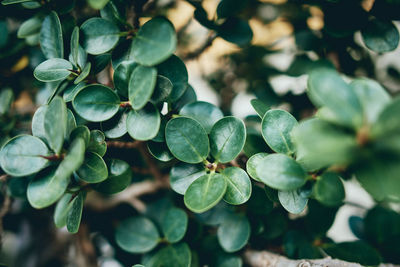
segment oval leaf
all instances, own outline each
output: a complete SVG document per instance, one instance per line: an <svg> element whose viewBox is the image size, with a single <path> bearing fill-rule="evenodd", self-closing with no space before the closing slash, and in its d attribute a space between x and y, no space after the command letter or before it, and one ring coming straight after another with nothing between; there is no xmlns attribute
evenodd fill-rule
<svg viewBox="0 0 400 267"><path fill-rule="evenodd" d="M156 68L152 67L147 67L138 65L133 71L130 77L129 84L129 99L130 103L134 109L141 109L148 102L150 98L153 93L156 83L157 79L157 72Z"/></svg>
<svg viewBox="0 0 400 267"><path fill-rule="evenodd" d="M199 122L203 126L207 133L211 133L210 132L214 124L224 116L221 110L212 104L206 102L200 101L190 103L186 105L180 110L179 114L193 119Z"/></svg>
<svg viewBox="0 0 400 267"><path fill-rule="evenodd" d="M104 181L108 176L108 172L107 167L105 163L101 157L97 154L92 152L89 152L85 154L85 159L82 165L77 171L77 173L80 179L88 183L98 183Z"/></svg>
<svg viewBox="0 0 400 267"><path fill-rule="evenodd" d="M61 59L64 58L64 51L63 42L62 29L60 21L58 16L56 12L52 11L43 21L42 26L39 37L40 45L41 49L43 53L48 59L53 58L57 58Z"/></svg>
<svg viewBox="0 0 400 267"><path fill-rule="evenodd" d="M400 36L398 31L395 25L390 21L386 21L380 20L374 17L367 24L361 31L362 38L366 46L370 49L378 53L382 53L392 51L396 49L399 43Z"/></svg>
<svg viewBox="0 0 400 267"><path fill-rule="evenodd" d="M250 179L245 171L240 168L236 167L229 167L225 169L220 173L226 178L227 184L227 189L225 194L223 198L227 203L234 205L239 205L244 203L250 198L252 190L252 185Z"/></svg>
<svg viewBox="0 0 400 267"><path fill-rule="evenodd" d="M57 154L59 154L63 146L66 132L68 115L66 105L62 98L57 95L51 102L46 110L44 117L44 127L46 138L51 148Z"/></svg>
<svg viewBox="0 0 400 267"><path fill-rule="evenodd" d="M124 161L117 159L112 159L107 161L108 174L108 178L104 181L95 185L94 189L104 194L114 194L122 191L130 185L132 177L132 172L129 164Z"/></svg>
<svg viewBox="0 0 400 267"><path fill-rule="evenodd" d="M328 206L336 206L340 205L345 197L345 193L344 186L340 178L337 174L327 172L318 178L313 188L314 195L317 200L321 203Z"/></svg>
<svg viewBox="0 0 400 267"><path fill-rule="evenodd" d="M177 208L170 208L165 214L162 221L161 227L165 237L166 238L168 242L173 243L179 242L184 236L186 232L188 222L188 218L186 213L181 209Z"/></svg>
<svg viewBox="0 0 400 267"><path fill-rule="evenodd" d="M302 212L305 208L308 202L308 198L302 196L299 190L293 190L289 191L279 191L278 193L278 197L281 204L287 211L294 214L298 214Z"/></svg>
<svg viewBox="0 0 400 267"><path fill-rule="evenodd" d="M246 245L248 240L250 236L250 224L246 216L232 215L226 217L218 229L217 234L218 240L221 246L225 251L230 253L238 251Z"/></svg>
<svg viewBox="0 0 400 267"><path fill-rule="evenodd" d="M171 188L176 192L180 194L184 195L188 187L197 179L202 176L206 174L205 167L201 164L189 164L181 162L173 166L170 172L170 180Z"/></svg>
<svg viewBox="0 0 400 267"><path fill-rule="evenodd" d="M68 211L66 222L67 230L71 233L77 233L79 229L80 224L82 215L83 206L85 194L84 192L80 192L70 203L71 207Z"/></svg>
<svg viewBox="0 0 400 267"><path fill-rule="evenodd" d="M119 39L119 30L116 25L109 21L101 18L91 18L84 22L81 27L81 30L83 34L83 48L90 54L97 55L105 53L112 49L117 43Z"/></svg>
<svg viewBox="0 0 400 267"><path fill-rule="evenodd" d="M172 91L169 96L169 100L172 102L176 101L184 94L188 87L188 73L185 65L182 60L178 56L173 55L164 62L157 66L158 74L166 77L172 82L173 86Z"/></svg>
<svg viewBox="0 0 400 267"><path fill-rule="evenodd" d="M256 170L257 167L263 159L267 156L268 156L268 153L257 153L249 158L246 164L246 167L247 171L251 178L252 178L257 181L261 182L261 180L258 176Z"/></svg>
<svg viewBox="0 0 400 267"><path fill-rule="evenodd" d="M127 131L131 137L137 140L150 140L156 136L159 130L161 121L160 115L156 107L153 104L149 103L141 110L133 110L129 112L126 123L127 123Z"/></svg>
<svg viewBox="0 0 400 267"><path fill-rule="evenodd" d="M45 82L49 82L60 81L65 79L71 74L70 69L71 71L73 67L72 65L69 61L59 58L53 58L47 60L43 62L35 68L34 73L35 78L40 81Z"/></svg>

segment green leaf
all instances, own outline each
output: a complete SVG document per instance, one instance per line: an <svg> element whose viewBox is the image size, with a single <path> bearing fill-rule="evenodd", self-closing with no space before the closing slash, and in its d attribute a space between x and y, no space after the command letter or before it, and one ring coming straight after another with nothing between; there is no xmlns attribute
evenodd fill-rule
<svg viewBox="0 0 400 267"><path fill-rule="evenodd" d="M72 195L71 193L65 193L62 197L57 203L55 209L53 217L56 227L60 228L65 226L67 222L67 216L69 211L71 207L70 202Z"/></svg>
<svg viewBox="0 0 400 267"><path fill-rule="evenodd" d="M201 213L210 209L216 205L223 197L226 191L227 187L227 183L226 179L222 175L214 173L210 173L200 177L193 182L188 188L185 193L184 198L184 202L187 208L196 213Z"/></svg>
<svg viewBox="0 0 400 267"><path fill-rule="evenodd" d="M71 132L70 136L70 140L74 140L77 138L82 138L85 144L85 147L88 147L90 139L90 131L87 126L83 125L79 125Z"/></svg>
<svg viewBox="0 0 400 267"><path fill-rule="evenodd" d="M106 161L108 169L108 178L102 182L95 185L94 189L104 194L114 194L122 191L130 185L132 177L132 172L129 164L124 161L117 159L113 159Z"/></svg>
<svg viewBox="0 0 400 267"><path fill-rule="evenodd" d="M33 116L31 124L32 135L38 137L47 143L45 130L44 129L44 119L46 111L48 107L47 105L42 105L36 110Z"/></svg>
<svg viewBox="0 0 400 267"><path fill-rule="evenodd" d="M90 72L91 68L91 64L89 61L85 66L84 68L77 78L75 79L74 84L77 84L81 82L86 79Z"/></svg>
<svg viewBox="0 0 400 267"><path fill-rule="evenodd" d="M345 193L344 186L339 176L334 173L326 172L318 178L313 188L314 197L321 203L327 206L336 206L341 205L345 197Z"/></svg>
<svg viewBox="0 0 400 267"><path fill-rule="evenodd" d="M241 267L243 266L243 262L241 257L237 255L227 254L222 254L218 256L217 264L216 267Z"/></svg>
<svg viewBox="0 0 400 267"><path fill-rule="evenodd" d="M71 35L70 46L72 62L73 64L78 65L79 45L79 27L77 26L76 25ZM82 67L81 65L80 67Z"/></svg>
<svg viewBox="0 0 400 267"><path fill-rule="evenodd" d="M71 84L64 90L63 94L63 98L65 102L69 102L73 101L73 100L78 92L87 85L83 82L81 82L77 84Z"/></svg>
<svg viewBox="0 0 400 267"><path fill-rule="evenodd" d="M303 196L299 190L293 190L289 191L278 191L278 195L279 201L284 208L289 212L294 214L298 214L302 212L305 208L308 202L308 198Z"/></svg>
<svg viewBox="0 0 400 267"><path fill-rule="evenodd" d="M70 109L67 109L67 123L64 136L65 136L65 140L69 140L69 137L71 133L77 126L75 117Z"/></svg>
<svg viewBox="0 0 400 267"><path fill-rule="evenodd" d="M68 115L66 105L62 98L57 95L51 102L47 108L44 117L44 127L46 138L48 142L50 147L56 154L60 153L63 146L66 132Z"/></svg>
<svg viewBox="0 0 400 267"><path fill-rule="evenodd" d="M105 7L110 0L87 0L89 4L92 8L100 10L101 9Z"/></svg>
<svg viewBox="0 0 400 267"><path fill-rule="evenodd" d="M159 241L160 237L156 227L153 222L148 219L144 217L139 216L129 218L121 222L117 228L115 234L115 238L118 245L124 250L133 253L144 253L150 251L155 248Z"/></svg>
<svg viewBox="0 0 400 267"><path fill-rule="evenodd" d="M258 153L250 157L246 163L246 169L251 178L252 178L257 181L261 182L261 180L258 176L256 170L257 167L263 159L267 156L268 156L268 153Z"/></svg>
<svg viewBox="0 0 400 267"><path fill-rule="evenodd" d="M156 136L158 132L160 126L161 120L160 115L156 107L153 104L149 103L141 110L131 110L128 115L127 120L127 131L131 137L137 140L150 140Z"/></svg>
<svg viewBox="0 0 400 267"><path fill-rule="evenodd" d="M256 112L260 117L262 119L267 111L269 110L269 106L262 101L258 99L252 99L250 102L252 106Z"/></svg>
<svg viewBox="0 0 400 267"><path fill-rule="evenodd" d="M87 183L98 183L103 181L108 178L108 173L107 166L101 157L97 153L91 152L87 152L85 156L85 159L82 165L77 171L77 173L80 179Z"/></svg>
<svg viewBox="0 0 400 267"><path fill-rule="evenodd" d="M346 242L335 244L330 244L323 247L324 251L333 258L337 258L345 261L354 262L360 263L360 264L369 266L378 265L382 261L380 256L378 252L373 248L369 245L363 241L356 241L352 242Z"/></svg>
<svg viewBox="0 0 400 267"><path fill-rule="evenodd" d="M60 81L65 79L71 74L70 69L71 71L73 67L72 65L69 61L59 58L52 58L43 62L36 67L34 71L34 75L37 80L44 82L49 82Z"/></svg>
<svg viewBox="0 0 400 267"><path fill-rule="evenodd" d="M114 72L113 77L114 85L117 91L121 96L128 97L128 91L130 78L132 73L134 69L138 66L136 62L132 61L122 61L116 68Z"/></svg>
<svg viewBox="0 0 400 267"><path fill-rule="evenodd" d="M103 157L105 154L107 149L107 145L105 139L105 134L98 130L92 130L90 133L90 139L89 144L87 150L93 152L97 153L99 156Z"/></svg>
<svg viewBox="0 0 400 267"><path fill-rule="evenodd" d="M182 60L178 56L172 55L164 62L157 66L157 74L164 76L169 79L173 83L173 87L172 91L169 96L169 100L172 102L176 101L184 94L188 87L188 73L185 65Z"/></svg>
<svg viewBox="0 0 400 267"><path fill-rule="evenodd" d="M219 2L216 12L217 12L218 18L225 18L232 17L241 11L245 8L247 4L247 0L242 1L238 2L234 0L223 0Z"/></svg>
<svg viewBox="0 0 400 267"><path fill-rule="evenodd" d="M169 150L167 145L163 142L158 142L151 141L147 142L147 147L151 155L155 158L161 161L166 162L170 161L175 158L174 157Z"/></svg>
<svg viewBox="0 0 400 267"><path fill-rule="evenodd" d="M175 244L169 245L163 248L158 251L145 262L144 263L146 267L156 267L160 266L167 267L191 267L191 262L192 256L191 251L189 247L186 243Z"/></svg>
<svg viewBox="0 0 400 267"><path fill-rule="evenodd" d="M173 119L168 122L166 128L165 132L165 136L168 147L173 155L178 159L185 162L190 163L197 163L201 162L207 158L209 151L209 142L208 137L206 132L200 123L190 118L183 117L179 117Z"/></svg>
<svg viewBox="0 0 400 267"><path fill-rule="evenodd" d="M79 192L79 193L70 203L71 207L68 211L66 222L67 230L71 233L77 233L79 229L80 224L82 215L83 205L85 196L85 192Z"/></svg>
<svg viewBox="0 0 400 267"><path fill-rule="evenodd" d="M5 88L7 89L3 89L0 93L0 115L4 115L4 114L8 113L14 100L14 94L11 88Z"/></svg>
<svg viewBox="0 0 400 267"><path fill-rule="evenodd" d="M183 116L191 118L195 120L201 124L208 134L212 128L215 123L224 117L222 111L214 105L207 102L201 101L195 101L197 102L190 103L186 105L180 110L179 114Z"/></svg>
<svg viewBox="0 0 400 267"><path fill-rule="evenodd" d="M78 169L81 165L83 163L85 146L84 142L81 138L77 138L71 145L67 155L58 166L45 170L45 172L41 173L32 180L28 186L27 197L30 204L35 208L39 209L49 206L58 200L64 193L69 183L71 174Z"/></svg>
<svg viewBox="0 0 400 267"><path fill-rule="evenodd" d="M20 38L26 38L26 37L40 33L41 28L42 26L43 18L39 16L35 16L23 22L19 28L18 27L17 37Z"/></svg>
<svg viewBox="0 0 400 267"><path fill-rule="evenodd" d="M360 78L356 79L350 84L357 96L363 108L364 114L364 120L371 124L375 122L379 114L390 101L390 96L381 85L374 81L366 78Z"/></svg>
<svg viewBox="0 0 400 267"><path fill-rule="evenodd" d="M227 182L227 187L226 192L223 198L227 203L234 205L239 205L247 202L251 195L252 189L252 185L250 180L246 172L240 168L236 167L229 167L225 169L219 174L224 176Z"/></svg>
<svg viewBox="0 0 400 267"><path fill-rule="evenodd" d="M230 162L231 160L235 159L242 150L244 146L246 138L246 131L244 123L240 119L230 116L222 119L215 123L210 133L210 140L211 154L215 159L217 161L224 163Z"/></svg>
<svg viewBox="0 0 400 267"><path fill-rule="evenodd" d="M39 171L45 167L48 162L49 161L41 156L48 156L50 152L47 147L40 139L33 136L27 135L19 135L9 140L2 148L0 152L0 163L1 167L7 174L18 177L23 176L27 176L35 173Z"/></svg>
<svg viewBox="0 0 400 267"><path fill-rule="evenodd" d="M234 43L239 46L243 46L248 45L251 41L253 37L253 33L247 21L233 17L231 17L226 19L224 23L218 27L217 31L219 36L229 42Z"/></svg>
<svg viewBox="0 0 400 267"><path fill-rule="evenodd" d="M324 68L323 68L312 71L309 76L307 92L310 99L317 107L323 107L322 112L321 110L323 118L343 126L357 128L361 127L363 122L362 109L360 102L351 86L346 83L339 75L336 71L331 70Z"/></svg>
<svg viewBox="0 0 400 267"><path fill-rule="evenodd" d="M387 104L379 115L377 121L373 126L371 130L371 135L374 137L381 137L388 136L395 133L400 133L400 123L397 115L400 111L400 97L397 97Z"/></svg>
<svg viewBox="0 0 400 267"><path fill-rule="evenodd" d="M111 118L118 112L120 104L120 100L117 94L111 89L103 85L97 84L89 85L81 89L76 95L72 103L75 110L81 117L89 121L98 122L107 120Z"/></svg>
<svg viewBox="0 0 400 267"><path fill-rule="evenodd" d="M107 121L102 122L101 124L101 128L107 138L111 138L112 139L121 137L127 133L127 122L126 124L127 117L129 112L127 110L123 110L121 109L114 117Z"/></svg>
<svg viewBox="0 0 400 267"><path fill-rule="evenodd" d="M382 53L392 51L396 49L399 43L400 36L398 31L395 25L390 21L380 20L374 17L368 21L368 22L362 30L361 28L361 35L366 46L370 49L378 53Z"/></svg>
<svg viewBox="0 0 400 267"><path fill-rule="evenodd" d="M137 110L143 108L150 99L150 98L153 93L156 84L157 78L157 69L153 67L149 67L138 65L132 72L129 82L129 101L133 108Z"/></svg>
<svg viewBox="0 0 400 267"><path fill-rule="evenodd" d="M307 176L306 173L301 166L296 161L289 157L285 155L281 154L271 154L260 160L256 168L256 173L262 182L271 187L275 189L286 191L294 190L300 187L305 184Z"/></svg>
<svg viewBox="0 0 400 267"><path fill-rule="evenodd" d="M186 232L188 223L188 218L186 213L182 209L176 208L172 208L167 211L163 217L162 223L161 226L162 230L167 241L171 243L176 243L180 241L184 236Z"/></svg>
<svg viewBox="0 0 400 267"><path fill-rule="evenodd" d="M161 17L157 17L152 19L143 25L139 30L133 41L132 45L133 53L133 59L140 64L147 66L153 66L162 62L172 55L176 48L177 42L176 34L173 25L166 19Z"/></svg>
<svg viewBox="0 0 400 267"><path fill-rule="evenodd" d="M63 37L61 24L58 16L56 12L52 11L48 16L46 16L42 24L39 38L41 50L47 59L56 58L63 59L64 57Z"/></svg>
<svg viewBox="0 0 400 267"><path fill-rule="evenodd" d="M109 21L101 18L94 17L87 20L81 25L81 30L83 34L83 40L82 44L87 53L94 55L97 55L105 53L112 49L117 43L119 39L119 30L116 25Z"/></svg>
<svg viewBox="0 0 400 267"><path fill-rule="evenodd" d="M202 176L206 174L205 167L201 164L191 164L180 162L172 167L170 174L170 180L171 188L176 192L180 194L184 195L188 187L197 179Z"/></svg>
<svg viewBox="0 0 400 267"><path fill-rule="evenodd" d="M293 130L292 135L293 140L296 145L297 156L297 160L306 170L311 171L320 169L333 164L347 164L355 158L358 146L355 137L347 132L340 129L326 122L319 119L311 119L301 123Z"/></svg>
<svg viewBox="0 0 400 267"><path fill-rule="evenodd" d="M262 120L262 133L263 137L266 142L275 152L287 154L293 154L295 151L294 143L293 145L290 134L294 127L298 125L297 120L289 113L283 110L271 110L266 112Z"/></svg>
<svg viewBox="0 0 400 267"><path fill-rule="evenodd" d="M3 0L2 3L2 5L7 5L21 3L27 2L31 2L33 0Z"/></svg>
<svg viewBox="0 0 400 267"><path fill-rule="evenodd" d="M238 251L244 247L247 243L249 239L250 235L250 224L246 216L238 215L231 215L226 218L219 227L217 233L218 240L220 245L225 251L230 253Z"/></svg>
<svg viewBox="0 0 400 267"><path fill-rule="evenodd" d="M157 75L157 80L156 85L154 89L154 91L151 97L151 102L155 104L163 102L167 100L171 92L172 92L173 86L172 82L166 77L161 75Z"/></svg>

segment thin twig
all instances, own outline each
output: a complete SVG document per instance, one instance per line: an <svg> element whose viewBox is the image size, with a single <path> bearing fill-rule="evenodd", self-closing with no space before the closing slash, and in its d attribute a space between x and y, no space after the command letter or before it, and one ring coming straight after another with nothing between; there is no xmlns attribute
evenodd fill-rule
<svg viewBox="0 0 400 267"><path fill-rule="evenodd" d="M141 141L128 142L116 141L107 141L107 147L119 148L132 149L136 148L140 145Z"/></svg>

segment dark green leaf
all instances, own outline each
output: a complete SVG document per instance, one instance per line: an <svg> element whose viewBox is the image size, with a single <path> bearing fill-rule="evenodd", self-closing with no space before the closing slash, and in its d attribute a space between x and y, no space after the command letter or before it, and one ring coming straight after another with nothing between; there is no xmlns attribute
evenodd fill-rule
<svg viewBox="0 0 400 267"><path fill-rule="evenodd" d="M243 122L239 119L232 116L230 116L222 119L215 123L210 133L210 141L211 153L215 160L220 162L225 163L229 162L238 156L238 155L242 150L244 146L246 137L246 130Z"/></svg>
<svg viewBox="0 0 400 267"><path fill-rule="evenodd" d="M171 188L176 192L180 194L184 195L187 189L190 185L192 183L198 178L206 174L205 167L201 164L196 164L178 163L172 167L170 174L170 180Z"/></svg>
<svg viewBox="0 0 400 267"><path fill-rule="evenodd" d="M153 104L149 103L141 110L133 110L129 112L127 119L127 131L131 137L137 140L150 140L156 136L158 132L160 126L161 120L160 115L156 107Z"/></svg>
<svg viewBox="0 0 400 267"><path fill-rule="evenodd" d="M298 125L297 120L289 113L283 110L279 110L271 110L266 112L262 120L262 134L266 142L275 152L287 154L293 154L295 151L294 145L292 142L290 134L293 128Z"/></svg>
<svg viewBox="0 0 400 267"><path fill-rule="evenodd" d="M218 229L217 236L218 236L218 240L220 244L225 251L230 253L238 251L246 245L250 236L250 231L251 231L249 222L247 217L239 215L231 215L226 218L222 223Z"/></svg>
<svg viewBox="0 0 400 267"><path fill-rule="evenodd" d="M185 206L192 211L197 213L201 213L210 209L216 205L223 197L226 191L227 185L226 179L222 175L214 173L210 173L202 176L195 180L188 188L185 193L184 200Z"/></svg>
<svg viewBox="0 0 400 267"><path fill-rule="evenodd" d="M321 203L328 206L336 206L341 205L345 197L345 192L343 184L339 176L334 173L326 172L318 178L314 186L313 190L315 198Z"/></svg>
<svg viewBox="0 0 400 267"><path fill-rule="evenodd" d="M72 33L70 43L70 48L72 61L71 62L77 66L78 64L79 46L79 27L75 26L75 27ZM80 67L82 67L81 65Z"/></svg>
<svg viewBox="0 0 400 267"><path fill-rule="evenodd" d="M118 112L120 104L120 100L117 94L111 89L105 86L98 84L89 85L81 89L76 95L72 103L75 110L81 117L87 120L96 122L108 120L112 117Z"/></svg>
<svg viewBox="0 0 400 267"><path fill-rule="evenodd" d="M256 166L256 173L262 182L271 187L275 189L287 191L293 190L298 188L305 184L307 175L300 165L294 160L286 155L280 154L270 154L264 158L259 161L258 166Z"/></svg>
<svg viewBox="0 0 400 267"><path fill-rule="evenodd" d="M185 105L197 101L197 96L194 90L191 85L188 84L187 88L179 99L172 103L172 106L174 110L179 110ZM171 98L170 96L169 98ZM172 92L171 93L172 95Z"/></svg>
<svg viewBox="0 0 400 267"><path fill-rule="evenodd" d="M39 171L45 167L48 162L49 161L41 156L48 156L50 152L47 147L40 139L33 136L27 135L21 135L13 138L8 141L2 148L0 152L0 161L1 167L4 171L10 175L18 177L21 176L27 176L35 173Z"/></svg>
<svg viewBox="0 0 400 267"><path fill-rule="evenodd" d="M250 43L253 37L253 33L247 21L241 20L243 19L235 18L232 17L225 20L225 21L217 30L219 36L229 42L234 43L239 46L244 46Z"/></svg>
<svg viewBox="0 0 400 267"><path fill-rule="evenodd" d="M47 82L60 81L65 79L72 73L69 71L73 69L72 65L69 61L59 58L52 58L43 62L35 68L34 73L35 78L40 81Z"/></svg>
<svg viewBox="0 0 400 267"><path fill-rule="evenodd" d="M399 43L400 36L398 31L395 25L390 21L380 20L374 17L375 18L370 19L366 26L361 30L361 34L364 42L367 47L372 50L378 53L382 53L392 51L396 49Z"/></svg>
<svg viewBox="0 0 400 267"><path fill-rule="evenodd" d="M153 66L162 62L172 55L176 48L177 42L175 31L173 25L166 19L161 17L157 17L152 19L143 25L139 30L137 34L134 38L132 45L133 52L133 56L136 62L143 65L148 66Z"/></svg>
<svg viewBox="0 0 400 267"><path fill-rule="evenodd" d="M196 102L190 103L186 105L180 110L179 114L193 119L200 123L206 131L209 134L214 124L222 118L223 118L223 114L221 110L212 104L202 101L198 101Z"/></svg>
<svg viewBox="0 0 400 267"><path fill-rule="evenodd" d="M169 96L169 101L173 102L177 101L185 92L188 87L188 73L185 65L182 60L178 56L172 55L164 62L157 66L158 74L166 77L172 82L173 86L172 92Z"/></svg>
<svg viewBox="0 0 400 267"><path fill-rule="evenodd" d="M60 21L58 16L56 12L52 11L43 21L39 39L40 41L40 46L44 55L49 59L54 58L64 59L64 51L63 42L62 29Z"/></svg>
<svg viewBox="0 0 400 267"><path fill-rule="evenodd" d="M161 228L167 241L171 243L176 243L180 241L184 236L186 232L187 228L188 220L187 214L182 209L176 208L172 208L167 211L163 217Z"/></svg>
<svg viewBox="0 0 400 267"><path fill-rule="evenodd" d="M38 137L47 143L45 130L44 129L44 119L46 111L48 107L47 105L42 105L44 106L41 106L36 110L32 119L31 127L32 133L34 136Z"/></svg>
<svg viewBox="0 0 400 267"><path fill-rule="evenodd" d="M263 118L265 114L269 109L269 106L262 101L258 99L253 99L250 101L252 106L256 112L260 117L261 118Z"/></svg>
<svg viewBox="0 0 400 267"><path fill-rule="evenodd" d="M118 245L124 250L133 253L144 253L150 251L155 248L160 238L159 234L156 227L153 222L148 219L144 217L131 217L121 222L117 228L115 234L115 238Z"/></svg>
<svg viewBox="0 0 400 267"><path fill-rule="evenodd" d="M126 124L127 117L129 112L126 110L120 110L114 117L107 121L102 122L101 124L101 128L107 138L112 138L112 139L121 137L127 133L127 122Z"/></svg>
<svg viewBox="0 0 400 267"><path fill-rule="evenodd" d="M0 115L3 115L9 112L12 104L14 100L14 94L11 88L5 88L7 89L3 89L0 93Z"/></svg>
<svg viewBox="0 0 400 267"><path fill-rule="evenodd" d="M97 55L105 53L112 49L117 43L119 39L119 29L111 22L107 20L100 18L90 18L81 25L81 30L83 34L83 40L82 44L84 49L90 54Z"/></svg>
<svg viewBox="0 0 400 267"><path fill-rule="evenodd" d="M70 233L77 233L79 229L80 224L82 215L83 205L85 196L85 192L80 192L70 203L71 207L68 211L66 223L67 229Z"/></svg>
<svg viewBox="0 0 400 267"><path fill-rule="evenodd" d="M281 204L285 209L291 213L296 214L298 214L302 212L305 208L308 202L308 198L303 196L302 195L300 191L296 189L297 190L285 191L279 191L278 193L278 197Z"/></svg>
<svg viewBox="0 0 400 267"><path fill-rule="evenodd" d="M224 176L227 182L227 187L226 192L223 198L227 203L234 205L239 205L244 203L250 198L252 190L252 185L250 180L246 172L240 168L236 167L229 167L225 169L219 174Z"/></svg>
<svg viewBox="0 0 400 267"><path fill-rule="evenodd" d="M92 130L90 133L90 139L87 150L93 152L97 153L99 156L103 157L106 152L107 148L107 145L105 141L105 136L101 131L97 130Z"/></svg>
<svg viewBox="0 0 400 267"><path fill-rule="evenodd" d="M157 75L157 80L155 88L151 98L152 103L156 104L161 102L166 101L171 92L172 92L173 86L172 82L166 77L161 75Z"/></svg>
<svg viewBox="0 0 400 267"><path fill-rule="evenodd" d="M137 110L143 108L150 99L150 98L153 93L156 84L157 78L157 72L156 68L152 67L147 67L139 65L133 70L129 80L129 87L128 85L129 101L133 108Z"/></svg>
<svg viewBox="0 0 400 267"><path fill-rule="evenodd" d="M166 162L170 161L175 158L174 157L169 150L167 145L163 142L156 142L150 141L146 143L149 151L152 156L161 161Z"/></svg>
<svg viewBox="0 0 400 267"><path fill-rule="evenodd" d="M72 193L65 193L62 198L58 201L56 206L55 209L53 217L56 227L60 228L65 226L67 222L67 216L70 209L71 208L70 201L72 197Z"/></svg>
<svg viewBox="0 0 400 267"><path fill-rule="evenodd" d="M91 69L91 64L90 62L86 64L82 71L76 79L75 78L74 84L77 84L85 80L89 74Z"/></svg>
<svg viewBox="0 0 400 267"><path fill-rule="evenodd" d="M174 156L178 159L185 162L190 163L197 163L201 162L207 158L209 151L209 142L207 134L202 126L196 121L192 119L184 117L179 117L171 120L167 123L165 136L168 147Z"/></svg>
<svg viewBox="0 0 400 267"><path fill-rule="evenodd" d="M69 85L64 91L63 96L63 98L65 102L69 102L73 101L73 100L78 92L87 85L83 82L81 82L75 85L76 84L73 84Z"/></svg>
<svg viewBox="0 0 400 267"><path fill-rule="evenodd" d="M108 173L107 166L101 157L96 153L92 152L88 152L85 156L85 159L82 165L77 171L77 173L80 179L87 183L98 183L103 181L108 178Z"/></svg>
<svg viewBox="0 0 400 267"><path fill-rule="evenodd" d="M144 263L146 267L156 267L160 266L167 267L191 267L191 257L192 259L191 251L189 247L186 243L180 243L178 244L169 245L163 248L158 251L145 262Z"/></svg>
<svg viewBox="0 0 400 267"><path fill-rule="evenodd" d="M128 97L128 90L130 78L133 71L138 65L133 61L122 61L116 68L113 75L113 79L115 87L117 91L121 96Z"/></svg>
<svg viewBox="0 0 400 267"><path fill-rule="evenodd" d="M96 191L98 191L104 194L114 194L122 191L130 185L132 177L132 173L129 164L124 161L117 159L112 159L107 161L108 171L108 178L104 181L95 185L94 187Z"/></svg>
<svg viewBox="0 0 400 267"><path fill-rule="evenodd" d="M57 154L59 154L63 146L66 132L67 130L67 121L68 117L67 108L65 103L61 97L57 96L51 102L47 108L44 117L44 125L45 135L51 149Z"/></svg>

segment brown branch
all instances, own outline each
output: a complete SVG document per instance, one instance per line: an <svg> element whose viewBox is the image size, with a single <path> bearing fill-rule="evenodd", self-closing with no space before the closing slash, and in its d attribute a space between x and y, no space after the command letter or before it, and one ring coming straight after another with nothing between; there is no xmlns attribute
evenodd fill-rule
<svg viewBox="0 0 400 267"><path fill-rule="evenodd" d="M266 251L261 251L247 250L244 254L244 258L247 263L251 266L256 267L323 267L327 266L332 267L361 267L363 266L357 263L353 263L327 257L322 259L314 259L310 260L306 259L296 260L292 260L280 255ZM380 267L394 267L399 265L385 264L381 264Z"/></svg>
<svg viewBox="0 0 400 267"><path fill-rule="evenodd" d="M141 142L141 141L128 142L116 141L107 141L107 147L118 148L133 149L138 147Z"/></svg>
<svg viewBox="0 0 400 267"><path fill-rule="evenodd" d="M183 59L184 61L191 60L198 58L202 53L212 45L214 41L217 37L217 34L213 32L211 32L208 36L206 41L203 44L203 45L191 52L189 52L183 56Z"/></svg>
<svg viewBox="0 0 400 267"><path fill-rule="evenodd" d="M156 163L156 162L153 157L149 153L145 143L143 142L139 144L138 149L145 162L149 169L149 171L154 178L158 181L165 183L168 177L168 175L164 175L160 170Z"/></svg>
<svg viewBox="0 0 400 267"><path fill-rule="evenodd" d="M90 239L90 234L87 223L81 223L79 230L76 236L76 251L77 257L76 261L80 263L81 264L80 266L94 267L98 267L96 252L93 244L91 240Z"/></svg>
<svg viewBox="0 0 400 267"><path fill-rule="evenodd" d="M3 234L3 218L8 212L10 208L11 204L11 199L9 195L7 193L7 182L10 177L8 174L5 174L0 176L0 181L3 183L1 187L1 191L4 199L2 205L0 209L0 248L2 248Z"/></svg>

